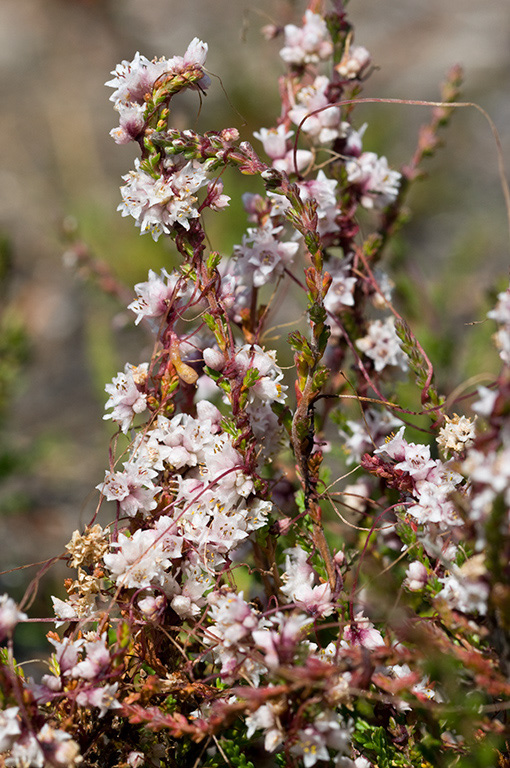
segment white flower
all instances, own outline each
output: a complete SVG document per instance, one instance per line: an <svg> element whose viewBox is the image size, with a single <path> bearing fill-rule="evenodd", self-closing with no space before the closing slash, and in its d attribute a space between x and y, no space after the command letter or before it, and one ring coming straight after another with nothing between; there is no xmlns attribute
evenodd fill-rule
<svg viewBox="0 0 510 768"><path fill-rule="evenodd" d="M339 228L336 222L336 218L339 212L338 202L336 196L336 188L338 184L336 180L327 178L323 170L319 170L316 179L302 182L298 184L300 190L301 196L304 201L311 199L315 200L317 204L318 230L321 235L338 232Z"/></svg>
<svg viewBox="0 0 510 768"><path fill-rule="evenodd" d="M159 277L153 270L149 270L147 282L139 283L134 286L135 291L137 295L137 299L127 306L137 315L135 322L137 325L143 318L158 319L166 315L170 307L178 297L182 296L183 291L179 285L179 275L176 273L169 275L165 269L162 269Z"/></svg>
<svg viewBox="0 0 510 768"><path fill-rule="evenodd" d="M123 60L111 74L115 76L104 85L115 89L109 100L118 103L143 103L146 95L150 94L159 78L165 75L171 76L182 73L187 69L194 69L204 67L208 46L197 38L194 38L189 45L183 57L175 56L169 60L164 58L149 60L138 52L132 61ZM209 79L204 73L200 81L200 88L207 87Z"/></svg>
<svg viewBox="0 0 510 768"><path fill-rule="evenodd" d="M261 128L258 132L254 132L254 137L260 140L263 144L264 150L269 157L274 160L285 156L287 151L287 140L293 136L293 131L287 131L284 124L280 124L278 127L269 129L265 128Z"/></svg>
<svg viewBox="0 0 510 768"><path fill-rule="evenodd" d="M510 364L510 288L498 295L498 300L494 309L488 312L486 316L498 322L502 326L494 336L495 343L499 350L500 356L504 363Z"/></svg>
<svg viewBox="0 0 510 768"><path fill-rule="evenodd" d="M421 591L428 582L428 572L426 567L418 561L413 561L409 566L406 572L406 577L405 586L411 591Z"/></svg>
<svg viewBox="0 0 510 768"><path fill-rule="evenodd" d="M347 79L353 79L358 77L368 65L371 60L371 56L368 50L362 46L348 46L344 52L341 61L337 64L335 68L339 75Z"/></svg>
<svg viewBox="0 0 510 768"><path fill-rule="evenodd" d="M285 562L285 569L282 575L282 580L284 584L281 588L282 592L292 599L294 593L298 587L304 584L310 586L314 583L314 572L312 566L307 562L308 554L299 546L294 547L286 549L283 553L286 555Z"/></svg>
<svg viewBox="0 0 510 768"><path fill-rule="evenodd" d="M33 735L29 734L19 740L13 745L9 756L5 761L6 768L44 768L46 763L44 754L36 739Z"/></svg>
<svg viewBox="0 0 510 768"><path fill-rule="evenodd" d="M455 413L453 418L445 417L445 424L439 431L437 442L443 453L446 456L451 453L459 453L463 452L472 446L476 437L475 424L475 420L472 420L465 416L459 416Z"/></svg>
<svg viewBox="0 0 510 768"><path fill-rule="evenodd" d="M190 227L190 220L199 216L196 205L198 201L196 192L208 183L205 170L197 161L190 161L183 167L170 167L169 172L162 176L155 178L139 168L141 163L135 159L135 170L122 177L127 183L121 187L122 203L117 207L123 216L131 215L143 234L150 232L155 241L163 233L169 234L177 223L186 229Z"/></svg>
<svg viewBox="0 0 510 768"><path fill-rule="evenodd" d="M112 413L104 415L103 419L111 419L119 423L123 432L127 433L135 414L141 413L146 409L147 397L140 389L144 384L147 378L148 364L136 366L126 363L124 373L120 372L113 380L112 383L105 386L105 390L110 396L105 406L106 409L113 408Z"/></svg>
<svg viewBox="0 0 510 768"><path fill-rule="evenodd" d="M110 101L125 103L139 102L143 103L145 95L151 92L155 82L168 68L168 61L163 58L150 61L138 52L132 61L123 60L111 74L115 76L104 84L115 89L110 97Z"/></svg>
<svg viewBox="0 0 510 768"><path fill-rule="evenodd" d="M299 247L299 242L280 242L279 237L283 227L273 227L270 222L262 227L248 229L248 234L243 237L242 245L235 245L234 250L234 255L236 259L235 274L250 278L254 286L259 287L269 282L273 282L283 274L284 269L292 264L293 259Z"/></svg>
<svg viewBox="0 0 510 768"><path fill-rule="evenodd" d="M472 410L479 415L486 418L490 416L494 408L495 403L498 396L498 392L483 386L480 386L477 391L479 399L472 404Z"/></svg>
<svg viewBox="0 0 510 768"><path fill-rule="evenodd" d="M156 530L146 530L138 529L131 537L120 532L118 540L111 545L118 551L105 554L103 559L107 568L115 579L116 585L128 588L145 588L153 585L165 587L169 584L169 575L164 572L170 567L171 563L164 551L163 537Z"/></svg>
<svg viewBox="0 0 510 768"><path fill-rule="evenodd" d="M254 132L254 137L260 140L263 144L265 153L272 159L273 167L288 174L301 171L313 160L313 153L307 150L291 148L287 149L289 139L294 135L294 131L286 131L284 124L280 124L278 127L269 129L261 128L259 132Z"/></svg>
<svg viewBox="0 0 510 768"><path fill-rule="evenodd" d="M13 744L21 732L20 724L18 716L19 711L19 707L13 706L0 712L0 752L4 752L11 748Z"/></svg>
<svg viewBox="0 0 510 768"><path fill-rule="evenodd" d="M100 710L98 715L101 719L105 715L107 711L122 708L121 704L117 699L118 682L104 686L88 688L80 691L76 697L76 702L83 707L96 707Z"/></svg>
<svg viewBox="0 0 510 768"><path fill-rule="evenodd" d="M330 80L326 76L318 75L315 79L313 84L300 89L297 94L297 102L289 112L289 117L295 125L300 126L300 130L309 135L314 143L325 144L346 134L348 124L342 122L340 108L331 104L327 92L330 85Z"/></svg>
<svg viewBox="0 0 510 768"><path fill-rule="evenodd" d="M53 609L56 617L62 620L57 626L60 626L62 622L78 620L79 618L76 608L73 604L68 601L64 601L54 596L50 596L53 604Z"/></svg>
<svg viewBox="0 0 510 768"><path fill-rule="evenodd" d="M359 463L363 454L373 449L374 444L379 446L390 432L401 424L400 420L387 411L378 411L373 408L367 408L362 421L347 420L346 424L347 430L340 430L340 436L345 442L345 450L348 455L347 461L348 465Z"/></svg>
<svg viewBox="0 0 510 768"><path fill-rule="evenodd" d="M324 18L317 14L308 9L305 13L303 28L290 24L286 25L284 29L285 39L285 46L280 50L280 55L284 61L290 64L301 64L314 63L329 58L334 50Z"/></svg>
<svg viewBox="0 0 510 768"><path fill-rule="evenodd" d="M157 507L156 494L161 488L153 485L152 479L157 475L155 471L139 465L127 462L123 472L116 472L106 471L105 476L105 482L96 486L108 501L118 501L123 513L133 518L137 513L148 513Z"/></svg>
<svg viewBox="0 0 510 768"><path fill-rule="evenodd" d="M0 640L11 634L15 627L20 621L24 621L27 619L27 615L23 612L19 610L15 601L6 594L0 596Z"/></svg>
<svg viewBox="0 0 510 768"><path fill-rule="evenodd" d="M383 208L394 202L398 194L401 176L400 172L389 170L386 157L378 157L374 152L364 152L358 158L350 160L346 163L348 181L361 188L361 204L368 209L375 208Z"/></svg>
<svg viewBox="0 0 510 768"><path fill-rule="evenodd" d="M272 703L270 702L261 706L252 714L247 716L245 720L247 727L247 737L249 740L256 730L264 730L265 734L264 747L266 751L271 752L283 741L284 737L283 729Z"/></svg>
<svg viewBox="0 0 510 768"><path fill-rule="evenodd" d="M350 730L339 718L337 712L326 710L318 715L314 721L298 732L296 741L290 749L293 754L302 755L305 768L310 768L319 760L325 760L330 761L328 747L337 750L341 755L345 755L350 749Z"/></svg>
<svg viewBox="0 0 510 768"><path fill-rule="evenodd" d="M377 320L370 322L367 335L355 341L357 348L373 360L375 369L378 372L382 371L385 367L390 365L399 366L403 371L407 371L408 367L406 358L400 347L400 341L395 330L394 319L390 316L385 321Z"/></svg>
<svg viewBox="0 0 510 768"><path fill-rule="evenodd" d="M145 123L145 114L146 104L130 103L126 104L120 101L115 105L115 109L119 112L119 126L111 130L110 134L117 144L121 145L126 144L134 140L140 134L144 127Z"/></svg>
<svg viewBox="0 0 510 768"><path fill-rule="evenodd" d="M448 575L439 580L445 585L442 590L438 593L437 597L442 598L453 608L461 612L469 614L476 613L481 615L485 615L487 611L487 603L489 595L489 586L480 576L486 569L471 573L463 566L460 568L453 567ZM468 560L465 565L470 562Z"/></svg>
<svg viewBox="0 0 510 768"><path fill-rule="evenodd" d="M250 400L252 404L257 398L266 402L285 402L287 386L279 383L283 378L283 374L276 362L276 351L265 352L259 345L244 344L235 354L235 360L238 370L244 374L250 369L256 369L260 377L250 389Z"/></svg>
<svg viewBox="0 0 510 768"><path fill-rule="evenodd" d="M368 649L374 649L384 645L384 641L382 635L361 611L355 617L355 621L346 626L343 633L343 639L342 643L348 646L362 646Z"/></svg>
<svg viewBox="0 0 510 768"><path fill-rule="evenodd" d="M334 264L327 264L326 268L332 279L331 285L324 299L324 306L327 311L333 314L337 314L345 309L345 307L354 305L354 292L357 281L357 277L349 276L349 266L340 263L340 265Z"/></svg>

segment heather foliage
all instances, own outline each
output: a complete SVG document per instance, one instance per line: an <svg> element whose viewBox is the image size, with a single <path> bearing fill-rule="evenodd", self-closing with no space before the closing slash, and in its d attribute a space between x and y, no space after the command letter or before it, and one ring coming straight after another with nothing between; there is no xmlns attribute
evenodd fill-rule
<svg viewBox="0 0 510 768"><path fill-rule="evenodd" d="M74 576L66 581L67 599L54 598L55 628L47 634L52 647L47 673L33 681L13 657L13 632L29 608L0 597L1 673L0 750L11 768L181 766L337 766L341 768L508 765L506 711L508 705L510 440L510 292L502 292L490 314L503 369L489 387L458 386L453 394L438 392L432 362L401 313L393 277L383 269L386 246L405 221L404 200L411 183L421 176L423 159L435 151L458 94L461 71L452 69L410 162L398 172L366 145L356 106L372 67L370 52L357 43L341 2L325 7L313 0L299 24L265 28L265 37L282 41L281 113L273 126L255 131L256 150L233 127L201 134L172 127L172 101L189 88L201 97L212 84L205 68L207 45L195 37L183 55L150 60L139 53L117 66L108 84L120 124L110 132L117 144L133 143L140 151L121 188L120 214L133 218L141 234L172 240L180 265L154 272L133 288L132 321L147 328L154 342L149 360L125 366L107 386L106 418L116 428L104 477L98 485L98 509L107 507L113 522L103 527L94 519L67 543L65 559ZM227 168L258 178L261 192L243 195L247 231L231 255L218 253L206 235L207 220L216 215L229 227L229 190L221 178ZM302 317L286 337L273 319L285 296L293 296Z"/></svg>

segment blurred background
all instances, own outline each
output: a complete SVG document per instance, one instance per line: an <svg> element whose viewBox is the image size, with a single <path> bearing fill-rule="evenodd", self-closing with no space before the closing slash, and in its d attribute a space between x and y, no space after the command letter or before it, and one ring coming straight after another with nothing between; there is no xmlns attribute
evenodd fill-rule
<svg viewBox="0 0 510 768"><path fill-rule="evenodd" d="M0 334L0 571L0 589L18 598L37 568L7 571L61 553L73 530L88 523L98 499L93 487L103 479L112 425L102 420L106 384L126 362L142 362L147 341L122 305L65 265L66 232L74 231L95 257L107 263L129 287L146 278L148 269L173 264L168 245L140 237L131 220L118 215L120 177L132 168L135 147L117 147L107 133L117 122L105 83L118 61L132 58L137 49L147 57L181 55L194 35L209 43L208 70L216 76L201 107L196 95L175 105L174 124L204 130L235 126L248 141L254 129L273 126L279 111L277 78L284 70L278 55L280 41L266 43L259 30L265 23L299 23L306 3L285 0L0 0ZM487 123L474 109L457 110L444 137L446 145L427 166L431 178L415 187L409 200L413 216L398 241L392 258L420 288L421 305L415 309L436 330L436 345L448 368L457 365L459 380L495 363L486 343L492 329L467 324L482 318L492 298L507 280L509 259L508 227L498 175L496 151ZM505 158L510 156L510 17L507 0L351 0L348 10L356 31L356 42L370 50L377 69L366 85L365 96L436 100L446 69L459 62L465 69L464 100L477 102L489 112L500 130ZM358 107L357 122L369 122L364 148L386 155L394 169L407 162L415 147L418 127L429 116L423 107L368 105ZM232 228L227 212L211 225L215 246L228 254L246 226L242 215ZM61 570L50 573L32 615L51 615L48 591L62 596ZM19 627L25 646L38 646L31 628ZM478 338L476 355L465 355L461 341Z"/></svg>

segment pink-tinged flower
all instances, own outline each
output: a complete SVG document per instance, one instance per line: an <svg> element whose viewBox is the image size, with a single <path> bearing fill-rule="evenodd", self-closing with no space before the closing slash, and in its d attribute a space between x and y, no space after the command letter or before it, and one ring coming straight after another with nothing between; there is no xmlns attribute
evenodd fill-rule
<svg viewBox="0 0 510 768"><path fill-rule="evenodd" d="M328 747L335 750L344 755L350 751L350 732L343 721L339 721L339 715L335 712L326 710L318 715L313 722L298 731L296 742L291 747L291 753L302 756L304 767L309 768L319 760L331 760Z"/></svg>
<svg viewBox="0 0 510 768"><path fill-rule="evenodd" d="M357 158L362 154L362 140L365 132L369 124L365 123L357 130L353 129L352 126L346 128L345 145L344 144L343 154Z"/></svg>
<svg viewBox="0 0 510 768"><path fill-rule="evenodd" d="M124 373L120 372L113 380L112 383L105 386L105 390L110 396L105 406L106 409L112 408L112 413L103 415L103 419L111 419L119 424L122 430L126 435L135 415L141 413L146 410L147 399L146 394L141 391L147 379L148 363L137 366L126 363Z"/></svg>
<svg viewBox="0 0 510 768"><path fill-rule="evenodd" d="M146 94L151 94L155 81L168 70L168 61L164 58L149 60L138 52L132 61L123 60L111 74L115 76L104 84L114 89L109 101L127 103L135 102L143 103Z"/></svg>
<svg viewBox="0 0 510 768"><path fill-rule="evenodd" d="M360 76L371 62L371 56L368 50L362 46L348 46L345 51L340 62L336 65L335 69L341 77L348 79L354 79Z"/></svg>
<svg viewBox="0 0 510 768"><path fill-rule="evenodd" d="M250 278L254 286L259 287L269 282L273 282L282 275L285 268L291 265L299 247L299 242L282 242L279 238L283 228L274 226L269 222L262 227L248 229L248 234L243 237L242 245L235 245L234 250L234 255L236 259L235 273Z"/></svg>
<svg viewBox="0 0 510 768"><path fill-rule="evenodd" d="M506 291L499 294L497 303L494 309L487 313L487 317L491 318L497 322L502 326L497 333L493 336L496 346L499 350L500 357L505 364L510 364L510 288Z"/></svg>
<svg viewBox="0 0 510 768"><path fill-rule="evenodd" d="M297 102L289 112L289 117L295 125L300 126L300 130L309 136L314 143L327 144L335 139L346 135L348 124L342 122L340 109L331 103L327 94L330 84L329 78L321 75L316 77L313 84L304 87L296 94Z"/></svg>
<svg viewBox="0 0 510 768"><path fill-rule="evenodd" d="M200 609L206 605L207 599L203 595L214 587L215 583L215 576L207 572L196 563L187 562L182 569L182 582L181 593L173 597L171 601L171 607L181 618L190 618L200 613Z"/></svg>
<svg viewBox="0 0 510 768"><path fill-rule="evenodd" d="M0 711L0 752L4 752L10 749L21 733L20 722L18 717L19 707L13 706Z"/></svg>
<svg viewBox="0 0 510 768"><path fill-rule="evenodd" d="M250 636L252 631L259 627L259 618L251 606L244 600L242 591L238 594L226 591L217 591L211 593L208 598L208 602L211 607L209 617L213 623L207 628L206 640L209 644L219 642L228 647L237 645L243 638Z"/></svg>
<svg viewBox="0 0 510 768"><path fill-rule="evenodd" d="M294 147L289 147L288 140L294 135L294 131L286 131L285 126L281 124L276 128L267 129L262 127L259 132L255 132L253 135L262 142L266 153L272 160L272 166L278 170L289 174L302 171L313 159L313 153L308 150L298 149L294 152Z"/></svg>
<svg viewBox="0 0 510 768"><path fill-rule="evenodd" d="M299 183L300 193L303 200L313 199L317 204L318 230L321 235L338 232L339 228L336 222L336 218L339 212L338 203L336 196L336 188L338 184L336 180L327 178L323 170L320 170L315 179Z"/></svg>
<svg viewBox="0 0 510 768"><path fill-rule="evenodd" d="M128 536L123 533L119 534L119 540L111 545L118 551L105 554L103 558L105 565L112 575L117 585L127 588L146 588L154 585L164 588L169 585L169 575L166 570L171 564L164 551L164 545L160 534L154 530L146 530L138 529L132 536Z"/></svg>
<svg viewBox="0 0 510 768"><path fill-rule="evenodd" d="M71 675L73 669L78 662L81 650L85 641L83 639L71 640L68 636L60 640L49 637L49 642L55 647L55 651L53 659L57 664L52 666L57 670L57 674L67 676Z"/></svg>
<svg viewBox="0 0 510 768"><path fill-rule="evenodd" d="M307 9L304 16L304 22L302 28L291 24L286 25L284 29L285 38L283 47L280 52L282 59L289 64L300 65L311 63L317 63L330 57L333 51L333 47L326 23L322 16Z"/></svg>
<svg viewBox="0 0 510 768"><path fill-rule="evenodd" d="M427 569L423 564L418 561L413 561L409 566L406 572L405 586L411 591L421 591L426 586L429 577Z"/></svg>
<svg viewBox="0 0 510 768"><path fill-rule="evenodd" d="M399 191L401 176L399 172L389 169L386 157L378 157L374 152L364 152L358 158L347 161L346 166L348 181L359 188L361 196L360 201L363 206L368 209L376 208L381 209L395 201Z"/></svg>
<svg viewBox="0 0 510 768"><path fill-rule="evenodd" d="M288 145L287 143L294 133L293 131L287 131L283 123L275 128L262 128L253 134L255 138L261 141L267 155L273 160L285 157Z"/></svg>
<svg viewBox="0 0 510 768"><path fill-rule="evenodd" d="M74 665L69 675L74 678L81 678L87 680L93 680L99 678L103 673L107 671L111 664L111 659L105 636L93 641L86 641L81 651L85 653L85 658L81 661Z"/></svg>
<svg viewBox="0 0 510 768"><path fill-rule="evenodd" d="M277 613L271 619L271 624L265 628L255 630L252 634L254 642L265 654L264 662L271 669L277 668L278 666L292 664L305 626L310 623L311 619L303 614L293 614L285 616L281 613Z"/></svg>
<svg viewBox="0 0 510 768"><path fill-rule="evenodd" d="M185 67L195 66L198 67L202 67L205 63L208 50L208 45L195 36L188 46L183 58L183 63Z"/></svg>
<svg viewBox="0 0 510 768"><path fill-rule="evenodd" d="M377 320L372 321L369 325L367 335L359 339L355 342L358 349L367 356L373 360L375 369L378 372L382 371L388 365L398 366L404 371L408 370L407 360L401 348L399 339L395 330L394 319L391 315L385 321Z"/></svg>
<svg viewBox="0 0 510 768"><path fill-rule="evenodd" d="M130 768L142 768L146 761L146 757L144 753L137 751L131 751L127 758L127 763Z"/></svg>
<svg viewBox="0 0 510 768"><path fill-rule="evenodd" d="M373 452L398 462L404 460L406 448L409 445L407 441L404 437L405 426L402 426L399 430L397 434L390 437L385 440L384 444L383 444Z"/></svg>
<svg viewBox="0 0 510 768"><path fill-rule="evenodd" d="M103 717L107 711L118 709L122 707L116 697L118 686L118 682L100 687L86 688L80 691L76 697L76 702L83 707L96 707L100 710L98 716Z"/></svg>
<svg viewBox="0 0 510 768"><path fill-rule="evenodd" d="M449 497L455 489L455 483L444 478L440 479L424 480L417 483L414 495L418 503L408 507L407 512L420 523L424 524L431 523L438 523L443 530L455 526L462 525L462 520L459 515L454 504Z"/></svg>
<svg viewBox="0 0 510 768"><path fill-rule="evenodd" d="M350 271L350 265L339 264L339 266L334 264L328 264L326 268L332 279L331 285L324 299L324 306L327 311L333 314L337 314L343 311L346 307L354 305L354 292L358 278L349 275Z"/></svg>
<svg viewBox="0 0 510 768"><path fill-rule="evenodd" d="M485 615L487 611L487 605L489 594L489 584L482 578L486 570L482 567L471 571L463 566L459 568L453 567L448 575L439 580L445 585L442 590L438 593L437 598L443 598L453 609L463 613Z"/></svg>
<svg viewBox="0 0 510 768"><path fill-rule="evenodd" d="M223 193L224 186L221 179L216 179L209 183L206 199L206 205L212 209L212 210L219 211L223 209L229 205L231 197Z"/></svg>
<svg viewBox="0 0 510 768"><path fill-rule="evenodd" d="M166 598L162 595L155 596L150 595L138 601L138 606L144 615L150 622L157 623L161 620L162 613L166 604Z"/></svg>
<svg viewBox="0 0 510 768"><path fill-rule="evenodd" d="M28 618L26 614L19 610L15 601L6 594L0 596L0 640L2 640L8 636L11 635L15 627L20 621L24 621Z"/></svg>
<svg viewBox="0 0 510 768"><path fill-rule="evenodd" d="M305 611L315 617L325 617L331 615L335 609L335 605L331 602L332 596L331 587L327 582L313 587L308 584L300 584L294 591L292 597L293 601L297 607Z"/></svg>
<svg viewBox="0 0 510 768"><path fill-rule="evenodd" d="M409 443L404 446L404 458L394 466L396 468L408 473L412 477L415 482L428 479L432 469L436 468L436 461L430 457L430 446L412 443Z"/></svg>
<svg viewBox="0 0 510 768"><path fill-rule="evenodd" d="M348 465L359 463L364 453L372 450L374 445L383 445L374 452L377 453L386 452L386 446L393 442L386 435L402 423L386 411L378 411L372 408L365 410L363 421L347 420L345 429L340 431L340 436L345 442L344 448L347 454L347 461ZM399 433L403 433L403 427ZM404 454L402 449L402 459Z"/></svg>
<svg viewBox="0 0 510 768"><path fill-rule="evenodd" d="M368 619L363 614L363 612L359 612L355 617L355 621L346 626L343 633L343 641L349 646L362 646L371 650L384 645L384 641L381 634Z"/></svg>
<svg viewBox="0 0 510 768"><path fill-rule="evenodd" d="M108 501L117 501L123 513L131 517L141 513L145 515L156 508L158 503L154 496L162 489L152 483L152 479L157 475L155 471L140 465L126 462L124 472L117 472L105 471L105 481L96 487Z"/></svg>
<svg viewBox="0 0 510 768"><path fill-rule="evenodd" d="M261 706L252 714L247 716L245 720L247 728L247 738L250 739L257 730L264 730L264 747L266 751L270 752L274 751L279 744L281 744L285 737L284 731L278 716L272 703L270 702Z"/></svg>
<svg viewBox="0 0 510 768"><path fill-rule="evenodd" d="M254 402L257 398L266 402L285 402L287 386L279 383L283 378L283 373L276 362L276 355L274 351L267 352L258 345L245 344L235 353L235 361L237 369L244 375L250 369L256 369L260 377L250 389L250 401Z"/></svg>
<svg viewBox="0 0 510 768"><path fill-rule="evenodd" d="M114 107L119 113L119 126L111 130L110 134L117 144L121 145L126 144L136 139L142 131L145 125L145 116L146 104L130 103L126 104L122 102L118 102Z"/></svg>
<svg viewBox="0 0 510 768"><path fill-rule="evenodd" d="M197 38L194 38L189 45L183 57L175 56L168 60L164 58L149 60L138 52L132 61L123 60L111 74L115 76L104 85L115 89L109 100L118 103L144 103L146 96L151 94L154 87L159 79L164 75L169 78L175 75L184 73L186 70L202 68L205 62L208 46ZM210 81L204 72L198 82L202 89L207 87ZM197 87L194 83L191 87ZM183 83L183 88L187 86Z"/></svg>
<svg viewBox="0 0 510 768"><path fill-rule="evenodd" d="M252 607L244 601L242 592L238 595L232 592L222 590L212 592L208 598L211 608L209 615L213 622L206 630L204 640L211 648L211 654L221 665L221 675L227 678L234 679L240 676L250 680L257 685L263 668L248 658L253 630L260 626L264 626L264 620L260 618Z"/></svg>
<svg viewBox="0 0 510 768"><path fill-rule="evenodd" d="M180 277L177 273L169 274L164 268L158 276L153 270L149 270L148 281L136 284L134 288L138 298L127 306L137 315L135 322L137 325L143 318L154 319L159 319L165 316L171 306L185 293Z"/></svg>
<svg viewBox="0 0 510 768"><path fill-rule="evenodd" d="M190 226L190 220L199 217L197 191L208 184L205 169L196 161L191 161L182 167L170 166L166 174L156 178L140 169L140 161L135 159L135 170L122 177L127 184L121 187L122 202L117 208L123 216L131 215L143 234L150 232L155 241L163 233L169 234L177 224L188 230Z"/></svg>

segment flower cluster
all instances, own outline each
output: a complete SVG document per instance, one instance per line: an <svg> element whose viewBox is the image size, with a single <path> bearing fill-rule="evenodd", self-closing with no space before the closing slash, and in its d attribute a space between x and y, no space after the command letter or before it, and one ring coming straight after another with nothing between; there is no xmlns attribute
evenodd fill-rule
<svg viewBox="0 0 510 768"><path fill-rule="evenodd" d="M142 152L121 186L121 214L132 217L141 232L173 242L174 270L153 271L133 288L132 319L151 333L153 342L147 363L127 364L107 386L106 415L116 431L97 498L107 521L73 533L64 558L75 576L54 600L48 671L35 682L14 659L16 625L28 620L29 602L0 597L0 638L8 645L0 657L0 751L7 768L166 766L334 766L342 768L457 766L508 764L508 754L495 756L491 738L504 750L509 728L498 711L508 700L507 661L498 662L498 648L508 648L510 535L509 292L500 294L489 318L500 324L495 339L504 369L492 385L459 397L460 385L446 398L436 388L433 365L401 314L406 315L405 292L397 292L398 309L391 304L395 281L380 266L386 243L404 221L400 207L421 155L399 172L364 145L366 125L356 123L356 100L371 69L371 54L354 40L342 2L327 12L313 0L300 23L265 29L269 38L283 37L282 110L273 127L256 130L265 160L232 128L200 134L170 126L170 104L182 91L207 89L206 44L195 38L182 56L149 60L140 54L118 65L108 83L121 124L111 132L118 145L132 141ZM230 255L213 249L201 215L228 207L221 177L227 167L258 178L264 191L242 196L247 227ZM436 111L421 133L434 137L448 119ZM454 75L445 85L445 101L455 99ZM296 316L273 319L286 301ZM284 326L292 332L287 336L270 345Z"/></svg>

